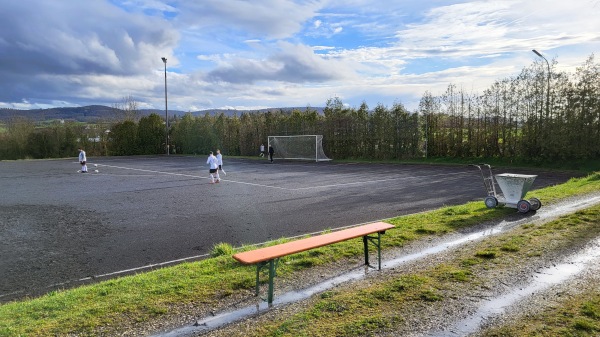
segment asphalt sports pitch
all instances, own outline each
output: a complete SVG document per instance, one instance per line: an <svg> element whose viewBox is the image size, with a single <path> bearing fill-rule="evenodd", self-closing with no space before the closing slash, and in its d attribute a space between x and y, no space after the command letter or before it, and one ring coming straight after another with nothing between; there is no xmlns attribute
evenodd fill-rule
<svg viewBox="0 0 600 337"><path fill-rule="evenodd" d="M205 157L183 156L139 157L105 157L89 158L90 173L81 174L76 159L13 161L0 161L0 302L39 295L50 291L206 257L216 243L225 242L237 247L359 224L480 199L486 195L479 171L473 167L358 163L277 161L271 165L266 159L259 160L225 157L223 167L227 173L220 184L210 184ZM511 173L538 174L533 189L564 182L573 176L572 172L511 169ZM507 171L493 170L499 174Z"/></svg>

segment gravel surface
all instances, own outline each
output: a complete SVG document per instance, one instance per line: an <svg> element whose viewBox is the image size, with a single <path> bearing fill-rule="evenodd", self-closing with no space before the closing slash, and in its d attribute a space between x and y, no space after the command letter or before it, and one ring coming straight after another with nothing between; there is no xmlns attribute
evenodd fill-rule
<svg viewBox="0 0 600 337"><path fill-rule="evenodd" d="M561 263L574 254L591 244L589 238L574 242L572 246L558 251L553 251L525 262L516 258L508 268L499 268L482 271L481 276L485 281L478 287L458 287L443 291L443 306L427 305L417 302L413 305L405 307L403 312L399 313L407 322L393 332L380 335L383 336L461 336L460 332L452 331L454 325L478 312L480 306L515 289L520 289L535 279L544 268ZM600 259L595 259L588 269L576 277L533 294L518 302L503 314L486 321L488 325L508 322L534 312L547 305L551 305L563 297L596 288L600 277ZM213 307L189 305L183 308L174 308L174 315L167 319L129 331L127 335L146 335L191 325L200 318L216 314L224 310L232 310L257 303L249 290L247 293L228 298ZM374 283L396 278L401 275L427 269L461 255L472 256L473 249L480 242L474 241L447 250L440 254L429 255L414 261L380 271L368 273L364 280L346 283L336 286L335 291L347 291L360 289ZM300 312L319 299L317 295L305 300L289 305L275 307L260 315L249 317L243 320L214 331L191 334L179 334L183 336L244 336L256 326ZM361 259L352 259L352 261L342 261L326 266L308 269L291 279L278 278L276 284L276 296L291 290L297 290L355 269L361 263ZM392 251L386 250L383 257L384 261L408 255L448 240L448 236L425 239ZM573 206L574 199L545 207L548 211ZM492 227L492 222L470 228L469 233ZM553 219L547 218L536 220L534 216L527 223L539 224ZM448 235L457 237L466 233L455 233ZM484 330L476 329L475 336Z"/></svg>

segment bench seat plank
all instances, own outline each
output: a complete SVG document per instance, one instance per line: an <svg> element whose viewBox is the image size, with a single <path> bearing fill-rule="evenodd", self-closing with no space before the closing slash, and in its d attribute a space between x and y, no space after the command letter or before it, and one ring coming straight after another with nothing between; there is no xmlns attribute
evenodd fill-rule
<svg viewBox="0 0 600 337"><path fill-rule="evenodd" d="M385 231L394 228L394 225L383 222L374 223L346 229L339 231L298 240L245 252L234 254L233 258L244 264L254 264L270 260L316 248L351 239L360 237L371 234Z"/></svg>

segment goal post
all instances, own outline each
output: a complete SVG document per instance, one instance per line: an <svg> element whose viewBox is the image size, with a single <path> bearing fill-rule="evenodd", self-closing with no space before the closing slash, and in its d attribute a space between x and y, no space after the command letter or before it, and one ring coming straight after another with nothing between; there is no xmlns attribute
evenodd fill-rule
<svg viewBox="0 0 600 337"><path fill-rule="evenodd" d="M274 158L283 159L309 160L320 161L332 160L326 156L323 150L323 135L296 135L294 136L268 136L268 146L274 148Z"/></svg>

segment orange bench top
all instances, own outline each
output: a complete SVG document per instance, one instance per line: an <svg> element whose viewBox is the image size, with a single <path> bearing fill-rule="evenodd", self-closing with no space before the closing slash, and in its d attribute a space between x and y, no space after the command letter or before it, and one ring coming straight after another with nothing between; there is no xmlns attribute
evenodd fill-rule
<svg viewBox="0 0 600 337"><path fill-rule="evenodd" d="M373 223L316 236L258 249L234 254L233 258L244 264L253 264L266 261L300 252L355 238L379 232L383 232L395 226L384 222Z"/></svg>

